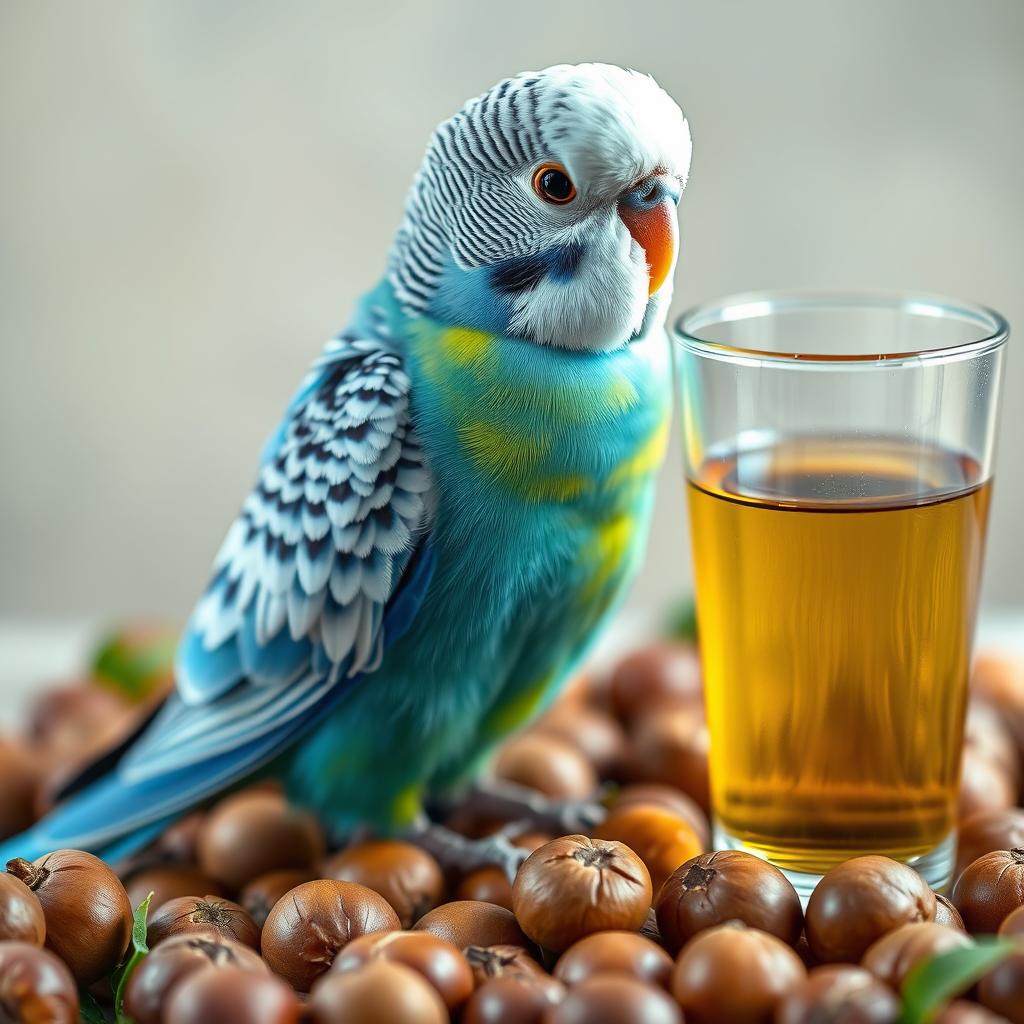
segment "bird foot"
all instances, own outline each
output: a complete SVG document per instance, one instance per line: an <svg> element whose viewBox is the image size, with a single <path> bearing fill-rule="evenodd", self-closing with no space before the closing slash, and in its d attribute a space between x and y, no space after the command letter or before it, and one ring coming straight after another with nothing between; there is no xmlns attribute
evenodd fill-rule
<svg viewBox="0 0 1024 1024"><path fill-rule="evenodd" d="M435 823L426 823L416 827L408 838L432 854L445 869L453 869L465 874L486 866L498 866L513 882L520 866L529 855L528 850L515 846L507 834L503 831L478 839L471 839Z"/></svg>
<svg viewBox="0 0 1024 1024"><path fill-rule="evenodd" d="M503 831L507 835L531 831L547 832L556 836L584 833L588 834L608 816L607 808L600 802L601 792L589 799L553 799L527 787L499 779L484 779L474 783L459 802L459 807L486 816L496 816L509 819L510 823Z"/></svg>

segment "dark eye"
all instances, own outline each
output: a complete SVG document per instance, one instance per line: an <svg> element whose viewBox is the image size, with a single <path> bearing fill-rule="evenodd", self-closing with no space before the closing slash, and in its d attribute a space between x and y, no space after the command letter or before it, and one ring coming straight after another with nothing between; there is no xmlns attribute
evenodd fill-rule
<svg viewBox="0 0 1024 1024"><path fill-rule="evenodd" d="M533 189L546 202L561 205L571 202L576 196L576 188L564 169L559 164L544 164L536 170L533 177Z"/></svg>

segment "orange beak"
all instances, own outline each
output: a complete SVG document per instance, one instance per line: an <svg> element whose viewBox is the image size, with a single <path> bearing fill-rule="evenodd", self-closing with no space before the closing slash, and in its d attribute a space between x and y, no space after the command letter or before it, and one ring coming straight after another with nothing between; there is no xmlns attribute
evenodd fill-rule
<svg viewBox="0 0 1024 1024"><path fill-rule="evenodd" d="M675 257L678 231L675 204L664 200L652 208L644 209L620 203L618 210L620 218L633 238L645 252L649 273L649 295L653 295L662 285L671 271Z"/></svg>

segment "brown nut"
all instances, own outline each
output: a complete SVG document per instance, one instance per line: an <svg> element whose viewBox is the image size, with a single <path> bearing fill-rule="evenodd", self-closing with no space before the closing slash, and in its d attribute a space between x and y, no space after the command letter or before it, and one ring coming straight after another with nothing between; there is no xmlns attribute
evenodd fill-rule
<svg viewBox="0 0 1024 1024"><path fill-rule="evenodd" d="M858 962L869 946L884 934L903 924L933 920L935 915L935 895L918 873L906 865L885 857L871 855L855 858L838 865L826 873L813 892L807 906L805 928L812 953L822 962Z"/></svg>
<svg viewBox="0 0 1024 1024"><path fill-rule="evenodd" d="M774 1020L775 1024L894 1024L898 1021L901 1009L900 1001L896 994L867 971L852 965L843 964L817 967L783 998L776 1008Z"/></svg>
<svg viewBox="0 0 1024 1024"><path fill-rule="evenodd" d="M374 959L357 971L332 973L317 981L308 1005L313 1024L447 1024L449 1017L444 1003L434 988L418 973L405 965L384 959Z"/></svg>
<svg viewBox="0 0 1024 1024"><path fill-rule="evenodd" d="M456 889L455 899L478 901L492 903L511 910L512 888L504 869L496 867L484 867L472 872L463 878Z"/></svg>
<svg viewBox="0 0 1024 1024"><path fill-rule="evenodd" d="M45 749L50 761L80 754L110 735L115 725L118 729L131 713L129 705L112 690L89 682L54 688L48 688L34 701L29 714L28 732L34 743Z"/></svg>
<svg viewBox="0 0 1024 1024"><path fill-rule="evenodd" d="M131 905L136 908L149 894L153 894L150 905L151 909L158 908L170 900L199 893L207 893L221 897L225 893L220 885L194 865L186 864L170 864L144 869L130 876L124 883Z"/></svg>
<svg viewBox="0 0 1024 1024"><path fill-rule="evenodd" d="M675 787L659 783L635 783L622 788L611 805L612 811L639 804L660 806L673 812L688 822L700 838L703 851L709 850L711 840L710 824L707 816L697 802Z"/></svg>
<svg viewBox="0 0 1024 1024"><path fill-rule="evenodd" d="M1004 960L981 980L978 986L978 999L989 1010L1000 1015L1013 1024L1024 1024L1024 943L1020 951Z"/></svg>
<svg viewBox="0 0 1024 1024"><path fill-rule="evenodd" d="M46 934L46 924L43 909L37 897L20 879L6 873L0 875L0 942L19 942L39 946L44 945Z"/></svg>
<svg viewBox="0 0 1024 1024"><path fill-rule="evenodd" d="M155 850L162 861L174 864L183 864L194 865L196 861L198 837L205 817L203 813L197 811L180 818L168 827L155 842Z"/></svg>
<svg viewBox="0 0 1024 1024"><path fill-rule="evenodd" d="M158 907L153 913L148 923L147 940L150 946L156 946L170 936L198 932L212 932L255 949L260 946L260 929L248 913L238 904L226 899L211 895L200 897L190 896L173 899Z"/></svg>
<svg viewBox="0 0 1024 1024"><path fill-rule="evenodd" d="M613 973L593 976L570 990L560 1004L547 1011L543 1019L544 1024L682 1024L683 1016L675 1002L661 989L624 974Z"/></svg>
<svg viewBox="0 0 1024 1024"><path fill-rule="evenodd" d="M272 792L249 790L224 799L206 816L199 833L197 846L200 867L232 892L238 891L251 880L270 871L289 868L310 869L318 863L324 854L324 838L316 819L307 812L288 805L282 796Z"/></svg>
<svg viewBox="0 0 1024 1024"><path fill-rule="evenodd" d="M551 736L568 743L580 751L601 777L610 777L616 774L625 760L627 752L627 741L623 729L613 717L600 709L583 704L568 704L559 702L532 727L532 732Z"/></svg>
<svg viewBox="0 0 1024 1024"><path fill-rule="evenodd" d="M943 926L931 920L904 925L882 936L869 947L862 958L861 965L881 981L894 989L899 990L908 974L921 962L943 953L973 945L972 941L965 933Z"/></svg>
<svg viewBox="0 0 1024 1024"><path fill-rule="evenodd" d="M42 777L41 767L35 754L22 744L11 739L0 737L0 779L4 780L0 792L0 841L28 828L35 820L34 806L36 793Z"/></svg>
<svg viewBox="0 0 1024 1024"><path fill-rule="evenodd" d="M592 795L598 784L597 774L581 752L561 739L537 733L525 733L508 741L501 747L494 765L496 777L534 789L549 797L561 799L581 799Z"/></svg>
<svg viewBox="0 0 1024 1024"><path fill-rule="evenodd" d="M27 1024L77 1024L79 1017L79 999L76 984L66 965L52 953L31 944L19 942L0 942L0 1019L16 1024L23 1022Z"/></svg>
<svg viewBox="0 0 1024 1024"><path fill-rule="evenodd" d="M486 981L474 992L464 1009L461 1019L462 1024L541 1024L545 1019L545 1012L559 1003L565 996L565 989L558 981L544 974L520 973L502 975Z"/></svg>
<svg viewBox="0 0 1024 1024"><path fill-rule="evenodd" d="M387 840L379 840L350 846L331 857L323 867L323 877L359 883L373 889L386 899L396 911L403 928L409 928L421 917L440 903L444 893L444 878L440 865L430 853L410 843Z"/></svg>
<svg viewBox="0 0 1024 1024"><path fill-rule="evenodd" d="M702 711L696 707L670 708L638 718L631 731L631 775L635 780L670 785L684 792L707 813L710 806L710 794L708 769L709 735Z"/></svg>
<svg viewBox="0 0 1024 1024"><path fill-rule="evenodd" d="M799 897L793 886L782 872L762 859L740 851L719 851L698 856L681 865L666 881L657 898L656 909L660 937L668 949L675 953L693 936L704 929L735 920L774 935L793 947L799 941L803 927L803 916Z"/></svg>
<svg viewBox="0 0 1024 1024"><path fill-rule="evenodd" d="M969 1002L965 1000L956 1000L934 1017L933 1024L1008 1024L1007 1019L1001 1015L996 1015L978 1004Z"/></svg>
<svg viewBox="0 0 1024 1024"><path fill-rule="evenodd" d="M652 806L637 805L613 810L605 820L593 830L594 838L621 842L635 852L643 861L650 874L653 892L657 894L665 881L679 866L699 854L702 849L700 837L685 819L666 809Z"/></svg>
<svg viewBox="0 0 1024 1024"><path fill-rule="evenodd" d="M1010 779L1015 788L1019 788L1021 781L1021 755L1013 735L1000 712L986 701L975 698L969 701L965 724L964 746L997 765Z"/></svg>
<svg viewBox="0 0 1024 1024"><path fill-rule="evenodd" d="M627 721L667 706L700 705L703 698L699 657L695 647L687 644L662 643L639 650L623 658L613 671L610 682L610 699L614 714Z"/></svg>
<svg viewBox="0 0 1024 1024"><path fill-rule="evenodd" d="M959 819L965 819L983 811L1002 810L1012 807L1015 803L1016 789L1014 782L1004 769L997 763L980 754L976 749L966 748L962 756L958 811Z"/></svg>
<svg viewBox="0 0 1024 1024"><path fill-rule="evenodd" d="M1024 907L1019 907L1008 915L1003 921L998 930L998 934L1003 937L1019 938L1024 939Z"/></svg>
<svg viewBox="0 0 1024 1024"><path fill-rule="evenodd" d="M339 951L355 938L374 932L399 930L400 923L393 909L379 894L360 884L331 880L315 880L296 887L271 910L263 929L261 941L262 955L273 971L283 977L298 991L308 992L317 978L329 969Z"/></svg>
<svg viewBox="0 0 1024 1024"><path fill-rule="evenodd" d="M726 924L709 929L694 937L679 954L672 976L671 991L683 1009L687 1024L718 1024L727 1020L732 1024L741 1024L770 1021L777 1006L806 976L805 966L790 947L772 935L737 924Z"/></svg>
<svg viewBox="0 0 1024 1024"><path fill-rule="evenodd" d="M506 976L512 974L535 973L545 974L544 968L521 946L505 945L484 946L469 946L464 949L463 953L472 970L475 984L479 986L492 978Z"/></svg>
<svg viewBox="0 0 1024 1024"><path fill-rule="evenodd" d="M388 933L367 935L353 940L338 954L331 968L333 972L358 970L371 960L378 958L402 964L416 971L437 990L449 1010L454 1010L467 1000L474 987L473 973L465 956L456 947L428 932L397 931Z"/></svg>
<svg viewBox="0 0 1024 1024"><path fill-rule="evenodd" d="M238 902L249 914L258 926L262 928L270 912L279 900L294 888L317 877L312 871L304 869L282 869L259 876L244 887L239 895Z"/></svg>
<svg viewBox="0 0 1024 1024"><path fill-rule="evenodd" d="M967 932L963 920L959 912L948 897L939 893L935 894L936 902L935 923L963 932Z"/></svg>
<svg viewBox="0 0 1024 1024"><path fill-rule="evenodd" d="M570 988L598 974L615 973L627 975L639 981L667 988L670 980L673 964L671 957L653 941L633 932L605 931L592 934L581 939L568 948L558 960L553 975Z"/></svg>
<svg viewBox="0 0 1024 1024"><path fill-rule="evenodd" d="M974 691L994 705L1000 712L1015 738L1019 750L1024 751L1024 660L1017 655L994 651L981 651L976 655L972 672L972 686Z"/></svg>
<svg viewBox="0 0 1024 1024"><path fill-rule="evenodd" d="M161 1024L161 1011L170 993L177 984L191 973L209 967L217 968L234 967L254 973L269 974L269 969L259 955L249 948L215 933L184 934L172 936L151 949L149 954L134 968L126 987L124 1007L127 1015L137 1024Z"/></svg>
<svg viewBox="0 0 1024 1024"><path fill-rule="evenodd" d="M513 888L513 907L516 918L525 933L542 947L559 952L586 935L603 930L638 931L645 921L651 904L652 888L649 874L641 859L627 847L615 841L592 840L580 834L557 839L536 850L520 867Z"/></svg>
<svg viewBox="0 0 1024 1024"><path fill-rule="evenodd" d="M301 1009L294 993L279 979L270 974L257 974L232 965L219 968L206 967L186 976L170 992L163 1014L163 1024L258 1024L299 1024Z"/></svg>
<svg viewBox="0 0 1024 1024"><path fill-rule="evenodd" d="M1004 920L1011 912L1024 904L1024 847L1018 847L1011 850L988 853L972 863L956 881L952 894L952 899L969 931L973 934L996 932Z"/></svg>
<svg viewBox="0 0 1024 1024"><path fill-rule="evenodd" d="M413 931L427 931L461 949L471 946L500 946L505 945L530 947L531 943L520 927L511 911L493 904L477 901L460 900L444 904L427 913L414 926Z"/></svg>
<svg viewBox="0 0 1024 1024"><path fill-rule="evenodd" d="M132 909L123 885L111 869L92 854L74 850L59 850L31 863L18 858L7 863L7 871L30 887L40 902L46 919L46 945L65 962L81 985L89 985L110 973L120 961L127 947L132 927Z"/></svg>
<svg viewBox="0 0 1024 1024"><path fill-rule="evenodd" d="M1024 846L1024 808L1010 808L978 812L960 823L958 835L957 864L954 877L958 877L972 863L985 854L999 850L1006 850Z"/></svg>

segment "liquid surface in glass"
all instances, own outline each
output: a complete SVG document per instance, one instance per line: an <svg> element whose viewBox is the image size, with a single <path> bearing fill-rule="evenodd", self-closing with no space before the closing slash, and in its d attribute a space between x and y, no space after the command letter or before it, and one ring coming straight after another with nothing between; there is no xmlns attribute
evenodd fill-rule
<svg viewBox="0 0 1024 1024"><path fill-rule="evenodd" d="M716 825L783 868L820 874L841 861L870 851L907 860L933 850L954 828L964 708L991 485L980 478L977 462L954 453L878 438L792 438L706 461L688 489L708 716L712 734L711 771Z"/></svg>

